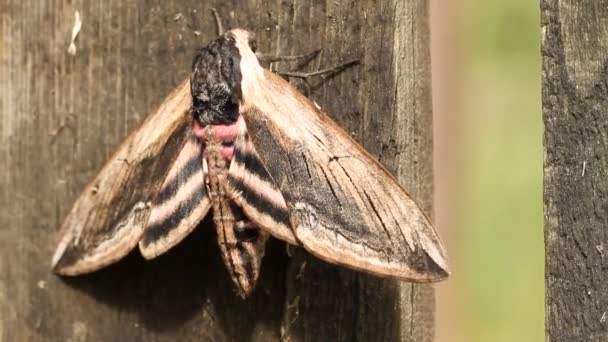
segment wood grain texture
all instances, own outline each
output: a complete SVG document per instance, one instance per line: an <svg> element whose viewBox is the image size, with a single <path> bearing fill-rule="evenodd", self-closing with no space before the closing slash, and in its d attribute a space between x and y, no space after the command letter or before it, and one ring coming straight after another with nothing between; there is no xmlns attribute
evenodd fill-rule
<svg viewBox="0 0 608 342"><path fill-rule="evenodd" d="M542 0L541 5L542 16L543 108L545 129L544 194L546 262L546 341L608 341L608 240L608 85L608 55L605 48L608 37L608 1Z"/></svg>
<svg viewBox="0 0 608 342"><path fill-rule="evenodd" d="M188 74L195 49L215 36L215 26L208 13L215 2L173 0L107 2L8 0L0 8L0 161L5 167L0 170L0 340L141 340L158 341L191 340L329 340L333 341L376 340L432 341L433 321L433 288L384 280L326 264L298 249L292 259L286 257L285 244L270 240L258 286L251 298L243 302L234 292L219 255L210 222L205 222L190 237L160 258L146 262L136 253L103 271L66 281L51 275L49 261L57 241L57 230L76 197L118 144ZM323 82L313 80L311 97L386 166L430 214L432 198L432 149L427 1L354 1L301 3L296 1L218 1L215 5L231 27L240 26L256 31L261 52L300 53L323 47L322 55L301 70L313 70L357 57L363 63ZM75 57L66 53L76 10L80 11L83 21ZM282 64L275 67L292 70L298 65Z"/></svg>

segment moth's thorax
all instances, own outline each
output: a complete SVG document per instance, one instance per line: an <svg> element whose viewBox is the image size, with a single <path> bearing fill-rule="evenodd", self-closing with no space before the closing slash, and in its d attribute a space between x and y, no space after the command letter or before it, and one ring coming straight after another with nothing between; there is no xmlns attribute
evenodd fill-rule
<svg viewBox="0 0 608 342"><path fill-rule="evenodd" d="M229 31L198 51L193 61L192 72L190 79L192 102L191 114L204 125L230 125L238 119L240 106L244 99L243 92L250 93L255 86L256 78L263 74L255 53L255 35L248 31L239 29Z"/></svg>
<svg viewBox="0 0 608 342"><path fill-rule="evenodd" d="M235 38L235 45L239 51L240 59L240 65L239 65L241 77L240 91L241 97L241 104L250 100L254 96L258 78L264 78L264 70L260 65L254 50L251 49L252 41L255 42L255 39L253 33L242 29L236 29L231 31L230 31Z"/></svg>

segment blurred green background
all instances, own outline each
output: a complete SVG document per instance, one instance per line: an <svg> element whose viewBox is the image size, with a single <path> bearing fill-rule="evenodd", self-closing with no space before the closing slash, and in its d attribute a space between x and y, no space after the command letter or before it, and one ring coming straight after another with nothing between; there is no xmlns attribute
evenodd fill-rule
<svg viewBox="0 0 608 342"><path fill-rule="evenodd" d="M431 0L431 16L435 128L436 220L448 246L453 274L450 280L438 286L438 305L437 341L544 341L544 264L542 206L542 122L540 90L540 12L538 2L526 0L498 1L467 0L451 2Z"/></svg>

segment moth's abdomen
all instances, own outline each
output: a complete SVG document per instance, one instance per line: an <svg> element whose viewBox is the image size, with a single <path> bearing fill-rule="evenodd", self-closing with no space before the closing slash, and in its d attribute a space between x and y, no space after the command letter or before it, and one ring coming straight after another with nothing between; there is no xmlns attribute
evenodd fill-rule
<svg viewBox="0 0 608 342"><path fill-rule="evenodd" d="M217 234L217 238L224 262L240 296L245 298L254 290L260 272L261 260L264 254L264 247L268 236L267 232L262 231L246 217L242 210L230 197L227 182L229 168L235 154L235 140L239 134L244 134L244 122L240 120L230 125L209 125L204 127L198 122L194 123L194 134L200 136L205 145L203 156L206 161L206 178L213 209L213 219Z"/></svg>
<svg viewBox="0 0 608 342"><path fill-rule="evenodd" d="M239 294L242 298L246 298L255 289L260 273L261 265L265 250L265 244L269 236L267 233L261 230L252 222L247 219L240 208L231 201L227 207L223 207L220 211L222 216L216 215L214 218L219 246L225 265L234 284Z"/></svg>

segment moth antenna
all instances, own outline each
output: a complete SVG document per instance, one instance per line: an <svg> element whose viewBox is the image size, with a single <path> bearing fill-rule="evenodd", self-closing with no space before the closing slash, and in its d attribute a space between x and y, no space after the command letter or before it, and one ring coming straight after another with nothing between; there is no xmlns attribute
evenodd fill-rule
<svg viewBox="0 0 608 342"><path fill-rule="evenodd" d="M256 56L260 62L265 63L270 63L284 61L292 61L305 60L309 60L319 55L322 49L318 49L308 54L290 56L284 55L272 55L260 53L256 53Z"/></svg>
<svg viewBox="0 0 608 342"><path fill-rule="evenodd" d="M224 29L223 27L221 18L219 14L215 8L212 8L211 10L213 14L216 23L216 27L218 35L218 36L222 35L224 33Z"/></svg>
<svg viewBox="0 0 608 342"><path fill-rule="evenodd" d="M338 65L333 67L312 72L279 72L279 75L287 77L291 77L298 78L306 80L314 76L319 76L323 77L327 74L332 74L340 71L350 66L357 65L361 62L357 59L355 59Z"/></svg>

